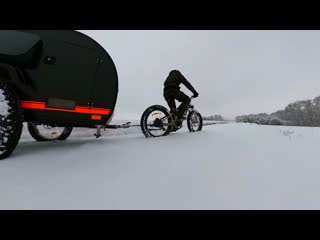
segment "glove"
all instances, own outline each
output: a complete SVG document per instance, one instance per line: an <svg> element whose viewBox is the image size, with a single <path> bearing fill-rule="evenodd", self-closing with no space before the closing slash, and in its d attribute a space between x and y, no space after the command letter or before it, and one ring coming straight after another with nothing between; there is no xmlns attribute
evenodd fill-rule
<svg viewBox="0 0 320 240"><path fill-rule="evenodd" d="M195 92L193 96L195 98L197 98L199 95L199 93Z"/></svg>

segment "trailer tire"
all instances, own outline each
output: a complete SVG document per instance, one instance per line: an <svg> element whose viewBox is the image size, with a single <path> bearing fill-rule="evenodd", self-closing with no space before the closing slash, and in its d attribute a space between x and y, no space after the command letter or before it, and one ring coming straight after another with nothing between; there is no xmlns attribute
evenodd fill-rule
<svg viewBox="0 0 320 240"><path fill-rule="evenodd" d="M20 100L18 96L5 79L0 78L0 160L3 160L9 157L13 152L17 146L19 141L21 137L23 126L23 112L20 104Z"/></svg>
<svg viewBox="0 0 320 240"><path fill-rule="evenodd" d="M55 138L49 138L43 135L38 128L36 124L32 123L28 123L27 126L28 126L28 130L30 134L35 140L39 142L58 141L63 141L67 139L71 134L73 130L73 128L71 127L65 127L60 135L59 135Z"/></svg>

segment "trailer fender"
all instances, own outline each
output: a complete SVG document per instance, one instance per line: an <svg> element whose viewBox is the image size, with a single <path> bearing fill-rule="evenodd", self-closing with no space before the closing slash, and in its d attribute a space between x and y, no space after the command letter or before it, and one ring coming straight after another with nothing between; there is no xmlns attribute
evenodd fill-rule
<svg viewBox="0 0 320 240"><path fill-rule="evenodd" d="M32 88L24 83L23 78L18 72L18 69L8 64L2 63L0 63L0 77L5 80L9 82L14 91L18 94L20 98L27 98L34 95L36 91Z"/></svg>

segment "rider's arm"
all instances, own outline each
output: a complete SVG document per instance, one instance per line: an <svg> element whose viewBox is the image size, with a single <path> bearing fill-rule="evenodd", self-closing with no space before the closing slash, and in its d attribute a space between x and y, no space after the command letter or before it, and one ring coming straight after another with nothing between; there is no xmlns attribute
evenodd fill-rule
<svg viewBox="0 0 320 240"><path fill-rule="evenodd" d="M197 92L187 79L183 76L181 72L179 72L180 78L182 83L195 95L199 94Z"/></svg>

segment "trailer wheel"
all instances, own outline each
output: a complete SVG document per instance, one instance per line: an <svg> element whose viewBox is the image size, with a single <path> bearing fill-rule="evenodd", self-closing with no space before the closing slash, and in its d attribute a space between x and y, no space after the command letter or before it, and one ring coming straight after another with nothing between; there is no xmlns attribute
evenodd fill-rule
<svg viewBox="0 0 320 240"><path fill-rule="evenodd" d="M71 134L73 129L72 127L53 127L45 125L37 125L33 123L28 123L27 126L28 126L28 130L30 134L35 140L39 142L58 141L63 141L67 139Z"/></svg>
<svg viewBox="0 0 320 240"><path fill-rule="evenodd" d="M21 136L23 127L23 113L20 105L20 101L18 96L10 86L6 80L0 78L0 160L3 160L9 157L13 152L17 146Z"/></svg>

